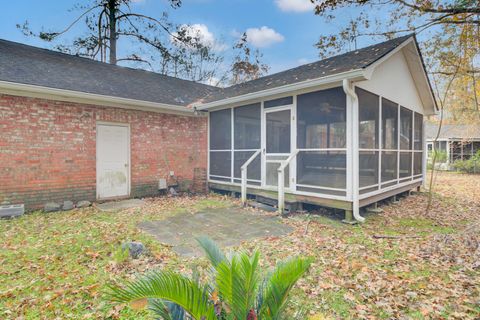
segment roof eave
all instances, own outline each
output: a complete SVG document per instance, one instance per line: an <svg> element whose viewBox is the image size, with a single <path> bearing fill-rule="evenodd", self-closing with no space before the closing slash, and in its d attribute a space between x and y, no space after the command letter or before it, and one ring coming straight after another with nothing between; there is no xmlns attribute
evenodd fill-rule
<svg viewBox="0 0 480 320"><path fill-rule="evenodd" d="M95 94L85 92L61 89L49 87L26 84L3 81L0 80L0 93L11 94L25 96L43 97L54 100L77 101L84 103L121 107L131 109L137 109L149 111L156 111L185 114L193 114L194 110L185 106L166 104L134 99Z"/></svg>
<svg viewBox="0 0 480 320"><path fill-rule="evenodd" d="M246 94L236 96L229 98L214 101L206 103L195 103L191 105L197 110L206 110L225 105L239 103L245 101L260 99L268 96L272 96L284 93L326 85L330 83L338 82L344 79L359 80L367 80L369 76L365 69L357 69L319 78L312 79L290 84Z"/></svg>

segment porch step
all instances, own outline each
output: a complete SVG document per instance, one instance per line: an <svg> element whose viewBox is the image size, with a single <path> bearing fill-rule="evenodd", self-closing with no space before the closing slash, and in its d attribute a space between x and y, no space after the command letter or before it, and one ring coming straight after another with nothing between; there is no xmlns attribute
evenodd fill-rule
<svg viewBox="0 0 480 320"><path fill-rule="evenodd" d="M278 205L278 201L275 199L265 197L261 196L255 196L256 202L268 205L273 207Z"/></svg>
<svg viewBox="0 0 480 320"><path fill-rule="evenodd" d="M255 201L252 201L253 205L252 206L263 210L273 212L278 210L278 201L275 199L270 198L261 196L256 196ZM285 209L284 207L285 214L289 214L291 212L295 212L299 207L299 202L285 202Z"/></svg>
<svg viewBox="0 0 480 320"><path fill-rule="evenodd" d="M248 202L248 205L254 208L265 211L270 212L276 212L277 210L277 208L267 204L262 203L255 201L252 201Z"/></svg>

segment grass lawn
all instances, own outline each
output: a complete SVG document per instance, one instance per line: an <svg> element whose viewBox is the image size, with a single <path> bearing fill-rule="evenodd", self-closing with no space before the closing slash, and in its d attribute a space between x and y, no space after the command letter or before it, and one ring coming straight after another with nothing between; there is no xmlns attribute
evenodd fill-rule
<svg viewBox="0 0 480 320"><path fill-rule="evenodd" d="M280 238L272 237L244 243L242 247L248 250L258 247L262 253L262 265L273 265L276 260L299 254L314 257L314 263L308 275L300 281L294 290L290 306L292 310L304 308L311 319L363 318L368 319L451 319L474 319L480 316L480 177L448 173L437 175L432 209L426 214L427 194L418 194L402 199L399 204L383 206L383 214L369 216L365 225L348 226L323 215L295 215L283 221L295 228L289 236ZM125 305L113 306L102 299L106 284L123 279L130 279L149 270L160 268L189 272L193 266L199 264L201 269L206 265L205 260L179 258L170 248L157 242L136 228L137 223L146 220L158 220L186 211L194 213L204 209L231 206L239 203L228 198L213 195L206 197L162 198L148 200L146 208L109 213L92 208L47 214L33 213L18 219L0 220L0 319L148 319L148 313L136 311ZM143 242L150 251L149 255L137 260L124 260L117 247L125 240L137 240Z"/></svg>

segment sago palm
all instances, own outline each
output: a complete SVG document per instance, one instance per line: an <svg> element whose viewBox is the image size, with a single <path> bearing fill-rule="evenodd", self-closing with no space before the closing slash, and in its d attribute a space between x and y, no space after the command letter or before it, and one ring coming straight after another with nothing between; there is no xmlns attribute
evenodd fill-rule
<svg viewBox="0 0 480 320"><path fill-rule="evenodd" d="M243 251L226 256L212 240L206 237L197 239L212 265L209 283L202 285L198 277L188 277L175 273L163 271L154 272L136 281L127 283L122 287L112 287L109 296L113 302L130 303L137 306L147 305L157 318L168 320L182 320L186 319L207 320L217 319L240 320L274 320L283 318L288 297L292 288L297 281L309 268L311 260L297 257L278 263L272 271L266 274L262 273L259 266L259 252L255 251L250 255Z"/></svg>

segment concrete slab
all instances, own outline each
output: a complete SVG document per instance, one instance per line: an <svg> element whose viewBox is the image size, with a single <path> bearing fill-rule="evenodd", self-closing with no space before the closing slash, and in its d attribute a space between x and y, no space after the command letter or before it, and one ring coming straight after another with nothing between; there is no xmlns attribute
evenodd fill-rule
<svg viewBox="0 0 480 320"><path fill-rule="evenodd" d="M115 201L98 204L95 206L102 211L107 211L109 212L116 211L133 208L141 207L146 203L142 200L138 199L129 199L125 200Z"/></svg>
<svg viewBox="0 0 480 320"><path fill-rule="evenodd" d="M218 243L222 247L238 246L243 241L272 236L283 236L293 231L292 227L282 223L280 218L271 216L254 214L242 208L226 208L224 209L214 209L207 211L194 214L188 213L183 213L163 220L142 222L139 226L141 229L150 234L162 243L171 246L174 251L180 255L186 257L198 257L204 254L195 239L201 236L208 236Z"/></svg>

